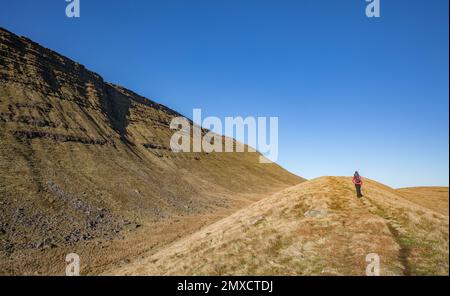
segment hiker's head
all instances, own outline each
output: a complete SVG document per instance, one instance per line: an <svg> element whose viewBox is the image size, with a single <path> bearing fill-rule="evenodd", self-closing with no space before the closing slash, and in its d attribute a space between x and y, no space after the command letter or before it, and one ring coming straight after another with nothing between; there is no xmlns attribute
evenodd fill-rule
<svg viewBox="0 0 450 296"><path fill-rule="evenodd" d="M355 170L354 177L359 177L360 176L357 170L356 172Z"/></svg>

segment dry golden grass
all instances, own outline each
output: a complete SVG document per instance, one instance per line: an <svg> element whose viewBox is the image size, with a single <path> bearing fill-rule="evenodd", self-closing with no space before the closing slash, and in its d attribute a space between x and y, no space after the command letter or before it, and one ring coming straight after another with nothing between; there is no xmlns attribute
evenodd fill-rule
<svg viewBox="0 0 450 296"><path fill-rule="evenodd" d="M449 200L449 191L448 187L413 187L411 188L402 188L397 190L403 197L415 203L433 210L442 214L449 215L449 206L448 208Z"/></svg>
<svg viewBox="0 0 450 296"><path fill-rule="evenodd" d="M381 259L381 275L393 275L448 274L448 216L436 212L411 202L401 197L395 190L368 179L363 189L365 196L362 200L355 197L354 189L349 178L341 177L322 177L301 184L282 191L249 206L228 217L147 256L143 256L122 267L109 270L106 274L145 275L358 275L364 275L366 266L365 258L368 253L378 253Z"/></svg>

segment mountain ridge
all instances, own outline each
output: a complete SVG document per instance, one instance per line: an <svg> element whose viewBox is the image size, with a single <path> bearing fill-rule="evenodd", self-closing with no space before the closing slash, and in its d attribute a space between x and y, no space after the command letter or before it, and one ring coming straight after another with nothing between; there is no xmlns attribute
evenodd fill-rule
<svg viewBox="0 0 450 296"><path fill-rule="evenodd" d="M259 153L173 153L169 144L173 131L169 126L172 118L181 115L177 112L120 86L104 81L100 75L71 60L24 37L20 37L0 27L0 203L0 267L5 274L57 273L64 269L65 261L50 267L45 263L52 255L78 251L92 261L87 268L95 269L119 259L104 250L121 247L116 253L119 258L132 251L126 249L127 237L133 237L141 244L133 252L138 253L149 247L135 233L145 232L148 237L154 234L161 237L155 244L164 242L235 210L259 198L264 192L273 192L305 180L290 173L276 164L259 164ZM163 229L172 229L164 235L154 228L156 224ZM173 230L174 220L178 226ZM191 217L197 217L197 221L192 221Z"/></svg>

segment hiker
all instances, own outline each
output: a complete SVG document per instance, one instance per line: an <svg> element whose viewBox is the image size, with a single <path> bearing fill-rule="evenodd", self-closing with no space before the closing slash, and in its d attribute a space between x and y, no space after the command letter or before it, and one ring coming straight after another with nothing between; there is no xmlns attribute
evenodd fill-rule
<svg viewBox="0 0 450 296"><path fill-rule="evenodd" d="M363 183L362 178L359 174L357 170L354 174L352 181L355 186L358 199L359 198L363 197L362 193L361 192L361 187Z"/></svg>

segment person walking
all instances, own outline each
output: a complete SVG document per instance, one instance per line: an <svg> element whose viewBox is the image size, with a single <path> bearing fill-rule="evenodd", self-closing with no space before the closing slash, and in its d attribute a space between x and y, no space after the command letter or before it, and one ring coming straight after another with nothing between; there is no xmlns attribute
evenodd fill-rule
<svg viewBox="0 0 450 296"><path fill-rule="evenodd" d="M357 170L354 174L352 181L355 186L356 190L357 197L359 198L363 197L362 193L361 192L361 188L363 183L362 178L359 174Z"/></svg>

